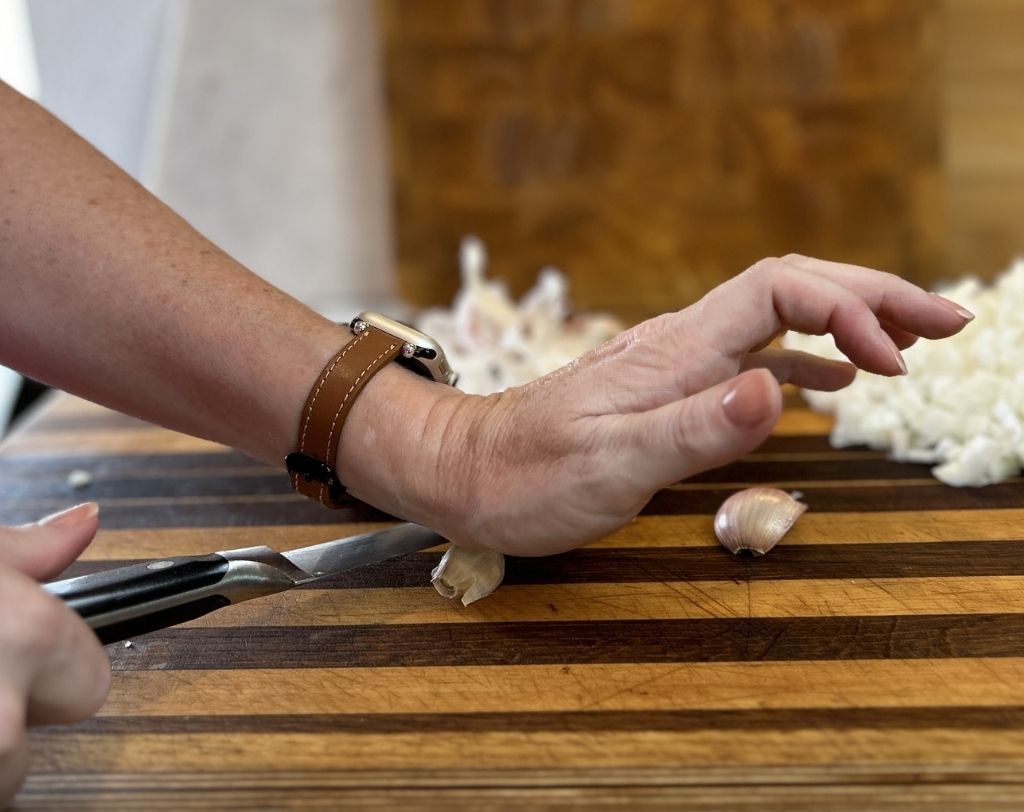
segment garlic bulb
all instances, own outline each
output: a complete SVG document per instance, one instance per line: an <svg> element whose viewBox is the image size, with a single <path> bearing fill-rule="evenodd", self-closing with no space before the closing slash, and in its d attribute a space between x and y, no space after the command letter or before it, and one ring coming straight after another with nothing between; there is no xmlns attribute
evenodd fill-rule
<svg viewBox="0 0 1024 812"><path fill-rule="evenodd" d="M567 277L552 268L541 269L536 285L518 302L512 299L504 284L486 276L488 258L484 244L477 237L465 237L460 250L461 286L450 309L429 309L418 316L416 326L444 347L452 368L459 374L458 388L468 393L485 395L529 382L559 368L621 332L626 326L608 313L575 313L570 301Z"/></svg>
<svg viewBox="0 0 1024 812"><path fill-rule="evenodd" d="M450 599L461 598L462 604L466 606L494 592L500 584L504 576L504 557L502 553L490 549L471 550L452 545L444 555L438 565L431 573L432 583L439 594Z"/></svg>
<svg viewBox="0 0 1024 812"><path fill-rule="evenodd" d="M714 526L716 537L731 552L735 554L744 550L763 556L779 542L808 507L786 492L773 488L755 487L733 494L721 505L715 517Z"/></svg>

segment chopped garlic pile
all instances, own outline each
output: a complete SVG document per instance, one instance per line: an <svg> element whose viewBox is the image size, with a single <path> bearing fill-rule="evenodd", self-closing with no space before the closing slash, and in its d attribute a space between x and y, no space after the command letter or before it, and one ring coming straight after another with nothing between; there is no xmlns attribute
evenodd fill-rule
<svg viewBox="0 0 1024 812"><path fill-rule="evenodd" d="M977 317L959 335L939 341L920 340L904 352L910 374L892 379L862 372L848 389L832 393L803 391L813 409L834 413L835 423L830 440L836 448L862 444L891 452L891 457L901 461L936 464L931 473L942 482L956 486L984 486L1018 475L1024 462L1024 259L1018 259L997 282L988 286L971 277L943 290L942 294L971 310ZM830 357L842 358L828 337L787 334L783 346Z"/></svg>
<svg viewBox="0 0 1024 812"><path fill-rule="evenodd" d="M417 328L434 338L444 349L452 367L458 374L457 387L468 393L485 395L526 383L555 370L621 332L625 327L616 318L601 314L571 315L566 277L552 267L542 270L537 283L516 305L502 283L485 279L487 259L485 247L477 237L467 237L462 243L460 257L462 285L451 310L428 310L417 320ZM499 586L504 574L504 556L494 551L473 552L452 547L432 574L434 587L445 597L460 598L465 606L490 594Z"/></svg>

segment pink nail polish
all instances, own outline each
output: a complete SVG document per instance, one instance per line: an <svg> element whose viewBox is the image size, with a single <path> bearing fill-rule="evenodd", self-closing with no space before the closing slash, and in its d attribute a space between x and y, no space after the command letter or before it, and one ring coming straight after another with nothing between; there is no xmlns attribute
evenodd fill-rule
<svg viewBox="0 0 1024 812"><path fill-rule="evenodd" d="M758 380L757 376L747 375L733 385L722 399L722 406L728 419L736 426L747 428L755 426L764 421L765 415L763 404L763 398L758 398L759 390L763 388L763 384Z"/></svg>
<svg viewBox="0 0 1024 812"><path fill-rule="evenodd" d="M900 370L900 375L907 375L908 369L900 351L890 336L886 333L882 333L881 338L888 348L893 358Z"/></svg>
<svg viewBox="0 0 1024 812"><path fill-rule="evenodd" d="M935 293L930 294L938 301L952 310L961 318L966 322L970 322L975 318L975 314L952 301Z"/></svg>
<svg viewBox="0 0 1024 812"><path fill-rule="evenodd" d="M71 526L91 519L97 515L99 510L98 504L94 502L86 502L43 518L37 524L41 526Z"/></svg>

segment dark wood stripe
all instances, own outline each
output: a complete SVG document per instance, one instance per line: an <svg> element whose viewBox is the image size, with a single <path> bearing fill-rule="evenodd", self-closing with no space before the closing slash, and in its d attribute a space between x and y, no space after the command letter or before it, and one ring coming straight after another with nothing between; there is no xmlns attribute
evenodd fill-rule
<svg viewBox="0 0 1024 812"><path fill-rule="evenodd" d="M228 495L206 502L176 502L173 498L153 504L120 504L99 499L102 509L104 527L111 529L171 527L280 526L295 524L333 524L349 521L386 521L393 518L367 506L358 506L340 511L328 511L309 501L289 497L284 482L276 478L264 487L270 502L253 502L246 493L235 497ZM888 485L849 488L801 486L805 501L814 512L904 511L1024 508L1024 485L1019 482L1008 482L977 489L953 488L937 483L903 488ZM712 515L737 488L711 488L704 490L660 491L643 510L642 515ZM0 524L16 524L36 520L44 510L27 501L39 496L29 488L18 488L25 502L4 497L5 489L0 489ZM206 498L218 490L246 490L253 493L252 478L247 477L222 486L211 481L207 490L199 482L191 490L197 497ZM81 491L67 490L66 495L53 501L53 506L95 497L95 490L89 488ZM161 496L169 496L170 488Z"/></svg>
<svg viewBox="0 0 1024 812"><path fill-rule="evenodd" d="M507 558L505 584L533 584L702 581L788 580L842 578L965 577L1007 575L1024 575L1024 541L968 541L953 542L779 546L765 557L732 556L723 548L609 548L581 549L545 558ZM440 560L438 553L418 553L345 572L307 585L319 589L421 587L429 583L429 571ZM134 561L90 561L74 563L62 577L73 577L138 562Z"/></svg>
<svg viewBox="0 0 1024 812"><path fill-rule="evenodd" d="M565 731L570 732L624 731L681 732L700 730L794 730L809 729L936 730L1015 730L1024 727L1024 706L988 707L939 707L887 708L797 708L758 710L675 710L643 711L432 713L412 714L323 714L219 716L203 715L181 717L125 716L94 717L74 727L57 726L35 729L32 735L43 737L80 734L97 735L243 733L263 734L282 733L356 733L393 734L427 732L475 733L505 730L521 732Z"/></svg>
<svg viewBox="0 0 1024 812"><path fill-rule="evenodd" d="M135 459L131 457L118 457L116 462L86 463L56 467L50 462L34 467L0 469L0 502L27 499L61 498L72 492L66 482L67 474L76 468L87 469L96 477L88 489L91 498L119 497L123 498L250 495L272 493L289 494L290 488L285 472L233 455L212 454L208 455L188 455L190 464L184 464L178 456L166 457L175 465L166 465L157 459L150 465L126 466L118 463ZM694 484L767 483L789 481L906 480L928 478L930 469L926 466L904 464L882 459L840 458L835 459L800 461L739 461L695 476L686 481Z"/></svg>
<svg viewBox="0 0 1024 812"><path fill-rule="evenodd" d="M990 615L871 616L681 620L569 621L423 624L328 627L320 626L168 629L138 638L130 649L116 644L108 649L114 670L173 670L468 666L643 663L675 663L1024 657L1024 614Z"/></svg>

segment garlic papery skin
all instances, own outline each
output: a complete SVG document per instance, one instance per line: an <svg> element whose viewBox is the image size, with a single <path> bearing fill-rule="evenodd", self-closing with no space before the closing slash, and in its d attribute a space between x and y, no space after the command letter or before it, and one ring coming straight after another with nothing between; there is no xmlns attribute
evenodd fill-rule
<svg viewBox="0 0 1024 812"><path fill-rule="evenodd" d="M450 599L461 598L462 604L466 606L489 595L497 589L504 577L504 554L490 549L471 550L452 545L444 555L438 565L431 573L431 582L439 594Z"/></svg>
<svg viewBox="0 0 1024 812"><path fill-rule="evenodd" d="M733 555L743 551L749 551L756 555L764 555L778 543L807 509L807 505L785 492L775 488L755 487L738 492L726 499L717 512L714 523L715 536Z"/></svg>

